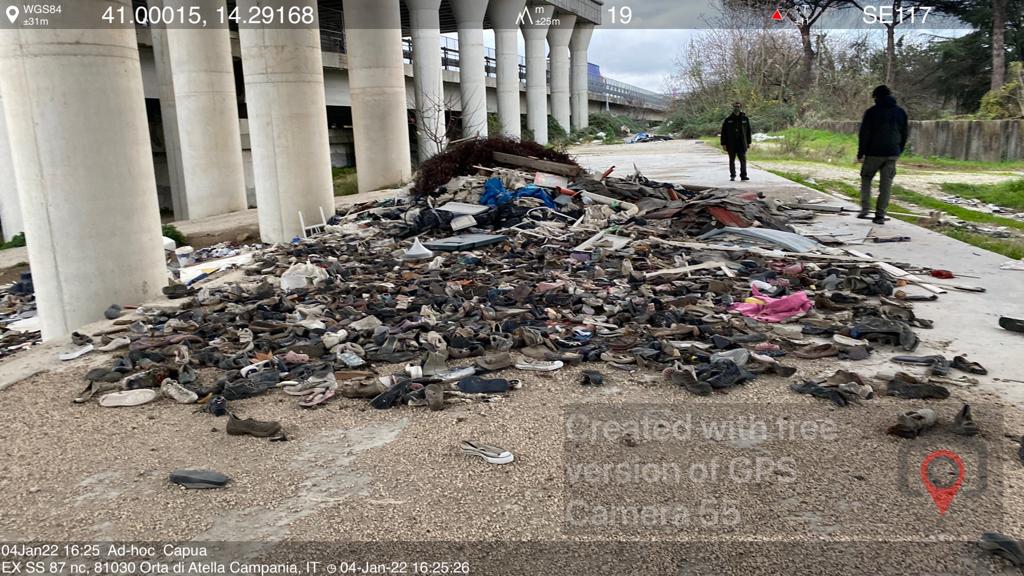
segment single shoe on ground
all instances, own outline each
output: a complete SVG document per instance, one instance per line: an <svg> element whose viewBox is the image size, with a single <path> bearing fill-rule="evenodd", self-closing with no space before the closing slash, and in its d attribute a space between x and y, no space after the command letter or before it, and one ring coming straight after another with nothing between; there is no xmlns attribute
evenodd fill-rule
<svg viewBox="0 0 1024 576"><path fill-rule="evenodd" d="M71 341L73 345L78 346L84 346L93 342L93 340L90 336L76 332L71 333Z"/></svg>
<svg viewBox="0 0 1024 576"><path fill-rule="evenodd" d="M748 350L744 348L736 348L736 349L720 351L712 354L711 359L712 363L722 360L730 360L738 366L742 367L746 365L750 358L750 354Z"/></svg>
<svg viewBox="0 0 1024 576"><path fill-rule="evenodd" d="M908 399L944 399L950 396L949 390L939 385L921 381L905 373L899 372L887 383L887 394L893 396Z"/></svg>
<svg viewBox="0 0 1024 576"><path fill-rule="evenodd" d="M951 366L964 372L981 375L987 375L987 370L977 362L970 362L966 357L961 355L962 356L955 356Z"/></svg>
<svg viewBox="0 0 1024 576"><path fill-rule="evenodd" d="M160 388L161 393L166 397L170 398L181 404L194 404L198 399L198 395L194 392L181 385L178 381L166 377L161 383Z"/></svg>
<svg viewBox="0 0 1024 576"><path fill-rule="evenodd" d="M274 421L260 421L252 419L239 419L233 414L229 414L229 420L226 427L227 434L232 435L249 435L257 437L268 437L276 435L281 431L281 427L279 423Z"/></svg>
<svg viewBox="0 0 1024 576"><path fill-rule="evenodd" d="M941 376L948 374L950 366L950 361L941 355L916 356L904 355L898 355L891 358L891 360L898 363L927 366L931 368L930 373Z"/></svg>
<svg viewBox="0 0 1024 576"><path fill-rule="evenodd" d="M94 380L90 381L86 388L72 401L75 403L83 403L95 396L109 392L117 391L122 389L122 384L119 378L115 380ZM111 373L116 375L118 373Z"/></svg>
<svg viewBox="0 0 1024 576"><path fill-rule="evenodd" d="M447 362L449 354L446 348L442 351L429 351L426 353L421 366L422 375L431 376L444 372L448 370Z"/></svg>
<svg viewBox="0 0 1024 576"><path fill-rule="evenodd" d="M980 429L973 419L972 411L970 405L964 404L954 419L953 433L964 436L973 436L979 433Z"/></svg>
<svg viewBox="0 0 1024 576"><path fill-rule="evenodd" d="M123 310L121 306L117 304L113 304L105 310L104 314L105 318L110 320L114 320L118 318L123 314Z"/></svg>
<svg viewBox="0 0 1024 576"><path fill-rule="evenodd" d="M704 396L712 395L713 390L710 384L699 381L691 367L674 368L670 367L663 370L663 377L673 384L684 388L695 395Z"/></svg>
<svg viewBox="0 0 1024 576"><path fill-rule="evenodd" d="M1021 542L1003 534L994 532L987 532L982 534L979 545L983 550L989 551L1007 560L1017 567L1024 567L1024 546Z"/></svg>
<svg viewBox="0 0 1024 576"><path fill-rule="evenodd" d="M96 348L96 350L106 352L114 351L128 346L131 342L127 337L118 337L109 341L108 343Z"/></svg>
<svg viewBox="0 0 1024 576"><path fill-rule="evenodd" d="M426 386L424 394L429 408L433 411L438 411L444 409L444 390L440 384L435 383Z"/></svg>
<svg viewBox="0 0 1024 576"><path fill-rule="evenodd" d="M514 461L514 455L510 452L501 448L473 441L466 440L461 443L461 449L464 455L482 458L488 463L501 465L510 463Z"/></svg>
<svg viewBox="0 0 1024 576"><path fill-rule="evenodd" d="M473 375L458 381L457 386L460 391L467 393L501 393L506 392L512 387L514 382L503 378L489 379L484 379L479 376Z"/></svg>
<svg viewBox="0 0 1024 576"><path fill-rule="evenodd" d="M581 375L583 379L581 383L585 386L600 386L604 384L603 374L595 370L583 370Z"/></svg>
<svg viewBox="0 0 1024 576"><path fill-rule="evenodd" d="M511 355L507 352L499 352L501 353L490 354L477 358L475 362L481 373L501 370L511 367L514 363Z"/></svg>
<svg viewBox="0 0 1024 576"><path fill-rule="evenodd" d="M824 387L813 381L805 381L801 383L791 383L790 388L795 392L829 400L839 406L845 406L850 403L847 399L837 388L829 387Z"/></svg>
<svg viewBox="0 0 1024 576"><path fill-rule="evenodd" d="M109 393L101 397L99 401L100 405L106 407L128 407L141 405L155 400L158 396L157 390L149 388L142 388L144 389L127 390Z"/></svg>
<svg viewBox="0 0 1024 576"><path fill-rule="evenodd" d="M564 363L560 361L540 361L540 360L529 362L531 361L523 361L515 362L515 368L520 370L544 372L550 372L560 370L564 365Z"/></svg>
<svg viewBox="0 0 1024 576"><path fill-rule="evenodd" d="M1000 317L999 322L999 326L1007 330L1020 333L1024 333L1024 320L1007 317Z"/></svg>
<svg viewBox="0 0 1024 576"><path fill-rule="evenodd" d="M905 412L897 416L897 423L887 429L889 434L907 438L916 438L925 431L935 426L937 422L937 416L933 409L923 408L918 410Z"/></svg>
<svg viewBox="0 0 1024 576"><path fill-rule="evenodd" d="M94 346L90 343L86 343L86 344L72 348L58 354L58 358L62 361L69 361L80 357L94 350Z"/></svg>
<svg viewBox="0 0 1024 576"><path fill-rule="evenodd" d="M230 482L230 478L218 472L207 470L176 470L170 473L169 480L172 484L177 484L189 489L210 489L223 488Z"/></svg>
<svg viewBox="0 0 1024 576"><path fill-rule="evenodd" d="M836 356L839 352L838 348L833 343L822 343L824 344L811 345L795 350L791 353L796 357L806 359L815 359Z"/></svg>
<svg viewBox="0 0 1024 576"><path fill-rule="evenodd" d="M369 377L349 379L345 379L338 383L337 392L342 396L348 398L374 398L387 391L388 386L378 380L376 376L371 375Z"/></svg>

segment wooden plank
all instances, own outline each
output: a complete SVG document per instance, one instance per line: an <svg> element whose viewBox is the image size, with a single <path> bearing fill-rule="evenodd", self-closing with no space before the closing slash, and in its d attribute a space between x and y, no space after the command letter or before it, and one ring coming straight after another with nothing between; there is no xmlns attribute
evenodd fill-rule
<svg viewBox="0 0 1024 576"><path fill-rule="evenodd" d="M547 172L553 174L570 177L576 177L582 170L580 167L544 160L526 157L494 151L493 156L494 160L502 164L526 168L536 171Z"/></svg>
<svg viewBox="0 0 1024 576"><path fill-rule="evenodd" d="M757 247L747 247L699 242L687 242L673 241L655 237L649 237L642 240L660 243L666 245L699 250L711 250L729 252L744 252L773 257L790 257L803 260L818 259L851 263L860 262L876 262L872 257L860 258L842 255L837 255L813 253L795 253L778 250L769 250Z"/></svg>
<svg viewBox="0 0 1024 576"><path fill-rule="evenodd" d="M720 261L709 261L698 264L676 268L660 270L646 273L644 278L655 278L660 276L673 275L671 276L678 275L694 271L722 267L726 265Z"/></svg>

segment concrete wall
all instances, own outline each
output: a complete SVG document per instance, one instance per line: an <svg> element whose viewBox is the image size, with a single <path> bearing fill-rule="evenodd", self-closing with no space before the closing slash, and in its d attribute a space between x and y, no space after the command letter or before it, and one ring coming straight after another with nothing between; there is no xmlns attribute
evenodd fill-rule
<svg viewBox="0 0 1024 576"><path fill-rule="evenodd" d="M1020 160L1024 159L1024 120L937 120L933 121L910 121L910 150L915 154L923 156L937 156L965 160L997 162ZM819 123L817 127L833 131L856 134L859 129L859 121L825 121Z"/></svg>

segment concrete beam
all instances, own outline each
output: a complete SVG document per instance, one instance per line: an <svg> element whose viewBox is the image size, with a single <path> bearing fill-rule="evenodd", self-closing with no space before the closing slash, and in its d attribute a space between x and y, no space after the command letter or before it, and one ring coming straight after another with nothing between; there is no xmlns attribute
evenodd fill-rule
<svg viewBox="0 0 1024 576"><path fill-rule="evenodd" d="M577 23L571 38L569 47L571 55L571 108L572 126L573 130L586 129L589 125L589 109L588 100L589 88L588 51L594 28L592 23Z"/></svg>
<svg viewBox="0 0 1024 576"><path fill-rule="evenodd" d="M166 29L169 61L172 74L180 149L189 219L198 219L243 210L247 207L237 100L229 30L226 25L201 29L176 26ZM173 9L184 9L198 5L205 14L215 14L217 9L225 9L225 0L163 0L164 5Z"/></svg>
<svg viewBox="0 0 1024 576"><path fill-rule="evenodd" d="M167 163L174 220L180 221L189 219L187 198L184 173L181 156L181 149L173 77L171 68L166 26L162 23L155 23L150 29L156 75L158 86L164 149ZM148 4L150 8L159 9L163 7L163 0L149 0Z"/></svg>
<svg viewBox="0 0 1024 576"><path fill-rule="evenodd" d="M445 113L448 108L443 90L440 43L440 18L439 11L442 0L405 0L410 19L413 55L414 81L416 100L416 125L418 144L418 156L421 163L440 152L445 147L447 130Z"/></svg>
<svg viewBox="0 0 1024 576"><path fill-rule="evenodd" d="M24 231L22 215L11 154L4 113L2 92L0 92L0 226L3 232L3 241L9 241L16 235Z"/></svg>
<svg viewBox="0 0 1024 576"><path fill-rule="evenodd" d="M526 47L527 103L527 125L533 133L535 142L542 144L548 144L547 72L546 41L550 21L554 14L554 5L531 2L527 4L527 11L521 25Z"/></svg>
<svg viewBox="0 0 1024 576"><path fill-rule="evenodd" d="M525 0L490 0L487 9L487 14L494 30L496 58L496 87L498 103L498 113L504 135L516 138L521 137L521 121L518 41L519 20L525 8Z"/></svg>
<svg viewBox="0 0 1024 576"><path fill-rule="evenodd" d="M268 242L286 242L302 234L299 216L300 211L307 225L321 221L321 210L328 219L334 212L333 188L319 31L317 27L273 28L249 24L240 26L239 34L243 66L261 240ZM308 6L316 10L316 0L238 0L239 10L244 13L257 6L281 7Z"/></svg>
<svg viewBox="0 0 1024 576"><path fill-rule="evenodd" d="M348 53L349 77L358 185L361 193L400 186L411 178L411 157L409 144L404 67L402 52L400 12L398 0L344 0L346 42Z"/></svg>
<svg viewBox="0 0 1024 576"><path fill-rule="evenodd" d="M569 46L577 20L576 16L562 11L557 11L548 32L549 58L550 58L551 114L562 128L567 132L571 131L570 62Z"/></svg>
<svg viewBox="0 0 1024 576"><path fill-rule="evenodd" d="M136 34L133 28L101 29L12 29L0 34L0 82L24 223L44 340L60 338L88 323L101 319L109 304L140 304L158 297L167 280L160 230L160 220ZM109 3L105 0L78 0L99 15Z"/></svg>
<svg viewBox="0 0 1024 576"><path fill-rule="evenodd" d="M452 0L452 7L457 21L459 46L460 88L461 96L463 137L481 136L485 138L488 134L487 113L485 56L483 40L483 21L488 4L487 0Z"/></svg>

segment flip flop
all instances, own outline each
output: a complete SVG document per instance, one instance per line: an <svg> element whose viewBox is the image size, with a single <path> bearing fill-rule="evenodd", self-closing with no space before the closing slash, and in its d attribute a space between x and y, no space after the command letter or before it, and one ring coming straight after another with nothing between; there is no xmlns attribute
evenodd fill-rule
<svg viewBox="0 0 1024 576"><path fill-rule="evenodd" d="M491 379L486 379L473 375L458 381L457 385L460 391L468 393L498 393L507 392L512 386L512 381L503 378Z"/></svg>
<svg viewBox="0 0 1024 576"><path fill-rule="evenodd" d="M951 366L959 370L973 374L983 375L987 375L987 370L977 362L968 361L964 356L955 356Z"/></svg>
<svg viewBox="0 0 1024 576"><path fill-rule="evenodd" d="M174 484L177 484L189 489L210 489L223 488L230 482L230 478L220 473L209 470L175 470L169 474L169 481Z"/></svg>
<svg viewBox="0 0 1024 576"><path fill-rule="evenodd" d="M501 465L510 463L514 461L514 455L510 452L497 447L492 446L472 441L462 441L461 448L464 455L479 457L489 463Z"/></svg>

